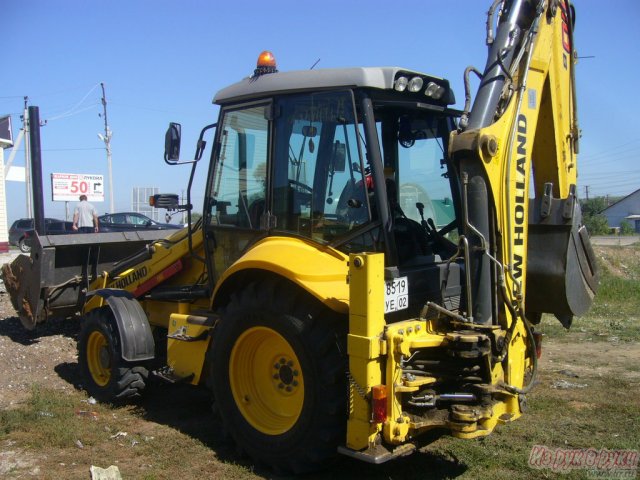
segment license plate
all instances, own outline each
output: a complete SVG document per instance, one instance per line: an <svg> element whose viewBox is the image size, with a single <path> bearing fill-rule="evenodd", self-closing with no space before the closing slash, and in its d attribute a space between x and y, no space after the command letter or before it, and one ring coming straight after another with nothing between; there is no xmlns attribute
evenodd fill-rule
<svg viewBox="0 0 640 480"><path fill-rule="evenodd" d="M387 313L402 310L408 308L408 281L407 277L401 277L385 282L385 313Z"/></svg>

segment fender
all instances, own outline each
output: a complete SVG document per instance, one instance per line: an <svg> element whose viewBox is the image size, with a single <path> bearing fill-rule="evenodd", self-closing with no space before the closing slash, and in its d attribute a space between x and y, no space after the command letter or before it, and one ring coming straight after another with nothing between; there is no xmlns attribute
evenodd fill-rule
<svg viewBox="0 0 640 480"><path fill-rule="evenodd" d="M342 253L328 246L318 244L311 241L298 238L273 236L264 238L255 244L223 273L216 285L212 300L214 305L221 293L226 291L225 284L232 283L235 275L247 270L261 270L278 275L295 283L315 297L331 309L340 313L347 313L349 302L349 287L347 282L348 270L348 257Z"/></svg>
<svg viewBox="0 0 640 480"><path fill-rule="evenodd" d="M104 299L113 312L117 326L122 350L121 354L123 359L130 362L144 361L153 359L155 355L155 344L151 328L146 315L140 304L131 293L120 289L110 289L106 288L88 292L86 297L98 296Z"/></svg>

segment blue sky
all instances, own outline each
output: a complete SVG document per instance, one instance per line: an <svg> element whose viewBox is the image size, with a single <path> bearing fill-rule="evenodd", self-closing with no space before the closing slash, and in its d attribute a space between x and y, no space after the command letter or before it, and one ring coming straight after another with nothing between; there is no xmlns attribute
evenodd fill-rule
<svg viewBox="0 0 640 480"><path fill-rule="evenodd" d="M161 191L179 193L187 187L188 167L168 167L162 160L164 133L169 120L183 124L183 157L192 154L200 128L215 121L218 109L210 103L217 90L250 74L260 50L273 50L280 70L308 69L320 58L317 68L356 66L397 65L450 79L460 108L464 99L462 73L467 64L482 68L486 60L485 16L490 0L462 0L407 2L330 0L310 2L288 0L265 2L239 0L231 2L185 1L42 1L3 0L2 5L2 29L5 47L0 86L0 115L12 114L16 138L25 94L31 105L39 106L41 119L49 121L41 131L46 215L64 218L64 203L51 201L49 176L52 172L104 174L106 182L107 165L104 145L96 135L103 131L99 82L105 82L112 139L115 210L130 210L132 187L158 186ZM591 195L624 195L640 188L640 130L635 126L640 104L637 93L640 4L637 0L577 0L576 45L580 56L595 56L581 60L577 70L579 120L583 135L579 163L579 194L584 197L587 184ZM9 221L26 215L25 184L7 182L7 196ZM194 204L200 210L206 167L202 161L195 183ZM100 213L108 211L108 196L103 203L95 203ZM18 152L15 164L24 165L24 153Z"/></svg>

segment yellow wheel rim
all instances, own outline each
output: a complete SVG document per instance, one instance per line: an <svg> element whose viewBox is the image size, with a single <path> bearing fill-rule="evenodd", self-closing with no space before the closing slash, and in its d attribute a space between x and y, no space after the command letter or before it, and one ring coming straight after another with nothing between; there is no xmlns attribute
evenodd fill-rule
<svg viewBox="0 0 640 480"><path fill-rule="evenodd" d="M111 356L109 351L107 338L100 331L94 331L89 336L87 343L87 361L89 370L93 380L97 385L103 387L107 385L111 377Z"/></svg>
<svg viewBox="0 0 640 480"><path fill-rule="evenodd" d="M235 402L240 412L250 425L266 435L277 435L285 433L295 425L302 410L304 399L304 385L302 371L299 360L289 342L277 332L267 327L252 327L243 333L236 342L231 353L229 365L230 385Z"/></svg>

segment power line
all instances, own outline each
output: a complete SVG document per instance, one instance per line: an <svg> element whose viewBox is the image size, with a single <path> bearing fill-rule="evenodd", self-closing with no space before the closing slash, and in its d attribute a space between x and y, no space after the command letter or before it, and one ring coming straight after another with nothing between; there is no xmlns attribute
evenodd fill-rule
<svg viewBox="0 0 640 480"><path fill-rule="evenodd" d="M629 180L638 177L636 178L640 179L640 174L636 174L636 172L619 172L621 173L603 174L596 173L586 174L580 174L579 179L584 181L588 179L597 182L603 180L615 181L616 180Z"/></svg>
<svg viewBox="0 0 640 480"><path fill-rule="evenodd" d="M110 103L112 105L116 105L120 107L128 108L136 110L143 110L161 113L181 115L181 112L172 111L149 107L133 105L122 103L118 101L111 100Z"/></svg>
<svg viewBox="0 0 640 480"><path fill-rule="evenodd" d="M103 148L101 147L88 147L84 148L57 148L45 149L41 149L41 151L77 151L98 150L103 150ZM24 149L20 149L16 152L20 152L24 151Z"/></svg>
<svg viewBox="0 0 640 480"><path fill-rule="evenodd" d="M600 188L616 188L626 186L631 186L636 185L640 186L640 182L636 181L632 181L630 182L620 182L606 183L598 184L597 187Z"/></svg>
<svg viewBox="0 0 640 480"><path fill-rule="evenodd" d="M612 151L640 141L640 137L636 139L630 140L624 143L620 144L615 147L604 150L598 152L587 154L583 154L582 153L581 158L593 156L598 155Z"/></svg>
<svg viewBox="0 0 640 480"><path fill-rule="evenodd" d="M580 162L580 165L584 167L585 166L591 167L610 164L610 163L623 162L640 157L640 149L635 151L623 152L619 154L608 156L604 156Z"/></svg>
<svg viewBox="0 0 640 480"><path fill-rule="evenodd" d="M100 84L95 84L83 97L83 98L67 111L57 116L50 118L50 120L53 120L66 117L76 113L74 111L80 107L89 96L99 85ZM86 111L86 109L91 107L92 106L85 108Z"/></svg>
<svg viewBox="0 0 640 480"><path fill-rule="evenodd" d="M91 109L95 108L95 106L99 105L99 102L94 102L88 106L78 110L66 112L66 113L51 117L46 119L46 121L53 121L71 117Z"/></svg>
<svg viewBox="0 0 640 480"><path fill-rule="evenodd" d="M59 95L70 92L74 92L80 90L84 90L87 88L86 84L82 85L78 85L74 87L70 87L65 89L52 92L42 93L28 96L31 100L40 98L41 97L46 97ZM26 95L16 95L14 96L0 96L2 98L11 99L18 98L22 99Z"/></svg>

